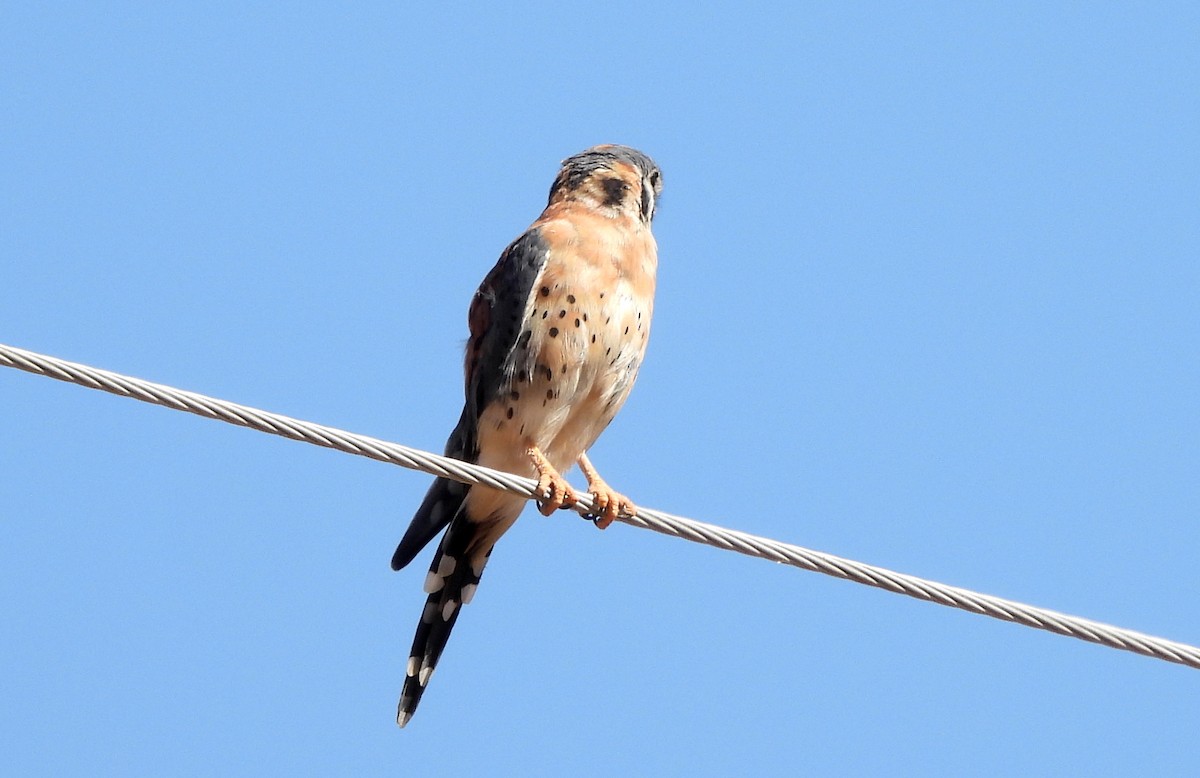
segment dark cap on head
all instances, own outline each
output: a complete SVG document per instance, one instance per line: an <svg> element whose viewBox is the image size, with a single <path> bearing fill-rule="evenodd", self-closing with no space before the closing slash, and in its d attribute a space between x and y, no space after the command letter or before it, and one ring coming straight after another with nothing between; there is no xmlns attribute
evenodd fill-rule
<svg viewBox="0 0 1200 778"><path fill-rule="evenodd" d="M627 146L606 144L593 147L565 159L560 165L565 175L564 183L571 186L599 169L608 167L614 162L625 162L637 168L643 176L648 176L653 172L658 170L656 163L648 156L642 152Z"/></svg>
<svg viewBox="0 0 1200 778"><path fill-rule="evenodd" d="M604 206L619 207L627 200L626 192L637 192L637 209L646 224L653 218L656 200L662 188L661 173L655 162L646 154L627 146L606 144L593 147L565 159L550 189L550 202L555 202L556 198L572 197L579 193L587 193ZM634 180L628 180L631 173Z"/></svg>

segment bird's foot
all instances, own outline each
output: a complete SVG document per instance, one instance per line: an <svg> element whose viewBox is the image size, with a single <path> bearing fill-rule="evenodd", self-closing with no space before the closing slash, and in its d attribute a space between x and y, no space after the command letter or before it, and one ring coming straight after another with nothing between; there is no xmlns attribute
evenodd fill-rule
<svg viewBox="0 0 1200 778"><path fill-rule="evenodd" d="M612 489L600 475L585 453L579 457L578 463L588 482L588 489L594 499L592 513L587 517L593 520L599 529L606 529L621 513L631 517L636 511L636 507L628 497Z"/></svg>
<svg viewBox="0 0 1200 778"><path fill-rule="evenodd" d="M599 529L606 529L620 514L633 515L636 511L636 507L628 497L614 490L600 478L589 483L589 490L593 499L592 514L587 518L592 518Z"/></svg>
<svg viewBox="0 0 1200 778"><path fill-rule="evenodd" d="M532 446L526 450L538 473L537 492L543 498L536 501L539 512L548 517L558 509L571 508L576 504L578 497L575 491L566 480L546 459L540 450L536 446Z"/></svg>

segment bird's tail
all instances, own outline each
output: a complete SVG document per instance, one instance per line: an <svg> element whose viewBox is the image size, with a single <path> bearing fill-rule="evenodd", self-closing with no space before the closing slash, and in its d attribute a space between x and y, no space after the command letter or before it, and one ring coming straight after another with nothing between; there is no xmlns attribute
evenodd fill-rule
<svg viewBox="0 0 1200 778"><path fill-rule="evenodd" d="M437 478L430 487L393 556L391 566L393 570L400 570L412 561L415 557L460 511L469 489L466 485L444 478Z"/></svg>
<svg viewBox="0 0 1200 778"><path fill-rule="evenodd" d="M406 674L397 711L397 723L402 727L406 725L416 709L456 622L461 606L470 602L479 583L482 571L492 548L478 548L481 534L486 532L486 526L471 522L460 515L451 523L434 557L424 587L428 597L418 624L407 664Z"/></svg>
<svg viewBox="0 0 1200 778"><path fill-rule="evenodd" d="M397 571L408 565L422 549L458 515L470 490L470 486L445 478L437 478L430 487L398 546L391 561L391 568ZM466 461L474 447L474 418L469 405L464 409L459 421L446 443L445 456Z"/></svg>

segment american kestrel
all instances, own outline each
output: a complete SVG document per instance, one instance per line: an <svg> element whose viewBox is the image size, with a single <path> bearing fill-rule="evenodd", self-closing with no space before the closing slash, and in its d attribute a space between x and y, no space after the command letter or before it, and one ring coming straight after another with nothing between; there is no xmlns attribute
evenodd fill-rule
<svg viewBox="0 0 1200 778"><path fill-rule="evenodd" d="M606 528L620 513L631 514L635 506L601 479L585 453L625 403L642 362L650 330L658 251L650 228L662 186L660 170L648 156L630 147L602 144L566 159L552 184L547 207L526 232L506 248L475 294L468 312L469 332L465 360L465 408L444 449L446 456L537 479L543 515L575 505L577 495L561 474L578 462L593 496L597 527ZM398 708L397 723L403 727L413 715L463 605L471 601L494 544L520 515L526 499L481 486L467 486L441 477L433 483L393 556L392 569L401 570L447 525L424 585L428 598L416 630Z"/></svg>

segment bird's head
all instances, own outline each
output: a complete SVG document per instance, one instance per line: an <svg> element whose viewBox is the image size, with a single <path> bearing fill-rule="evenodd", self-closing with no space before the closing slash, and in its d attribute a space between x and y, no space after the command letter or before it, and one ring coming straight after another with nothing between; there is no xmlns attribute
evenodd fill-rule
<svg viewBox="0 0 1200 778"><path fill-rule="evenodd" d="M550 191L549 203L576 201L614 218L623 217L637 220L648 226L654 217L657 201L662 189L662 177L658 166L647 155L633 148L617 145L599 145L565 159Z"/></svg>

